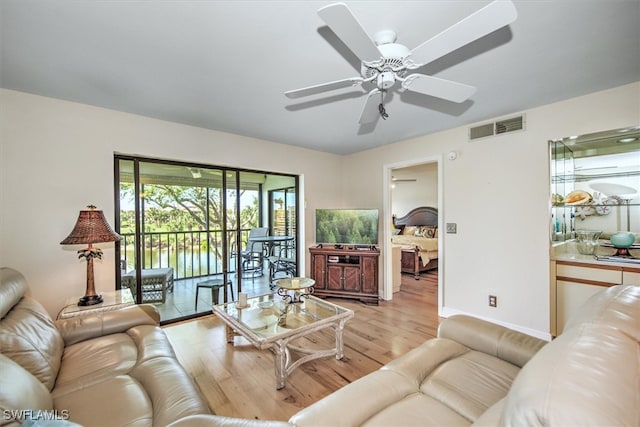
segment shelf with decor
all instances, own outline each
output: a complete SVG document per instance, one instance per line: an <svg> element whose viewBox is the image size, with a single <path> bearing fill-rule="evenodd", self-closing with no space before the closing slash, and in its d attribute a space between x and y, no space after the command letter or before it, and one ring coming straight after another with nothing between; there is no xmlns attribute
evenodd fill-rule
<svg viewBox="0 0 640 427"><path fill-rule="evenodd" d="M640 125L627 128L550 141L550 229L552 274L551 281L552 304L551 309L552 334L557 335L562 333L565 322L580 304L590 296L608 286L615 284L640 284L640 167Z"/></svg>
<svg viewBox="0 0 640 427"><path fill-rule="evenodd" d="M636 126L576 137L569 137L550 141L551 201L551 212L550 233L552 242L556 244L577 239L580 230L600 231L599 239L609 240L610 236L619 232L639 233L640 227L640 127Z"/></svg>

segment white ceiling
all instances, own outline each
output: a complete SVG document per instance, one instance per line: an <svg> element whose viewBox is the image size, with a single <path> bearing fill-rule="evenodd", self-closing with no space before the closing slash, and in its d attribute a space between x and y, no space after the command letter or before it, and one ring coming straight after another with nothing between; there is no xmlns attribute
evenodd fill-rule
<svg viewBox="0 0 640 427"><path fill-rule="evenodd" d="M478 87L471 99L459 105L416 93L393 93L386 107L389 119L360 127L358 121L366 96L365 88L351 88L295 100L284 97L284 91L359 75L358 60L321 21L316 11L331 1L158 1L0 0L1 26L0 82L2 87L72 101L339 154L352 153L404 139L498 117L556 101L640 80L640 0L596 0L514 1L519 16L515 22L418 70L425 73ZM394 29L400 42L411 49L490 2L486 1L345 1L370 36L381 29Z"/></svg>

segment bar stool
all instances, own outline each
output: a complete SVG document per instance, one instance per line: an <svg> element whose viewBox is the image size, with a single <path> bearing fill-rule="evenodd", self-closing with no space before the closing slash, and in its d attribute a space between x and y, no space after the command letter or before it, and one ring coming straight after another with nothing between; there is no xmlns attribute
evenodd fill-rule
<svg viewBox="0 0 640 427"><path fill-rule="evenodd" d="M213 305L217 305L219 300L219 290L224 286L224 282L222 278L214 278L199 282L196 287L195 304L195 308L197 312L198 296L200 288L207 288L211 289L212 301ZM232 282L229 280L225 283L229 286L231 294L231 299L234 300L235 298L234 296Z"/></svg>

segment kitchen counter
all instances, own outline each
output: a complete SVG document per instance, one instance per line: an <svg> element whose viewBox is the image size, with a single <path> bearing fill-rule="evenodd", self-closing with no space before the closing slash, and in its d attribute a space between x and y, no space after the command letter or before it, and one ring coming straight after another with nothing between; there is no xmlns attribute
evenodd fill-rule
<svg viewBox="0 0 640 427"><path fill-rule="evenodd" d="M593 255L585 255L578 253L575 240L553 245L550 250L551 266L551 333L555 336L561 334L567 321L578 311L580 306L589 298L607 287L619 284L640 286L640 259L634 262L611 260L599 260ZM596 254L601 257L610 256L616 252L615 248L598 245ZM634 249L630 253L636 258L640 258L640 250Z"/></svg>
<svg viewBox="0 0 640 427"><path fill-rule="evenodd" d="M598 246L595 256L580 254L577 250L575 241L569 241L552 245L550 253L551 260L556 261L574 262L581 263L617 267L632 268L636 268L640 269L640 249L633 249L629 251L637 260L631 261L603 260L596 259L596 256L601 257L611 256L616 252L614 248L608 247Z"/></svg>

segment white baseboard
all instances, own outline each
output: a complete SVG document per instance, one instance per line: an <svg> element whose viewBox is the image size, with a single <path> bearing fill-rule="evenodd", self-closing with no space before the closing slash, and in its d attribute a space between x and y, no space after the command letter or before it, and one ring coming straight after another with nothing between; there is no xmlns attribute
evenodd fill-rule
<svg viewBox="0 0 640 427"><path fill-rule="evenodd" d="M462 311L446 307L442 307L442 309L439 316L446 318L455 315L466 315L477 318L496 324L498 324L505 327L546 341L551 341L552 337L550 333L540 331L501 321L494 319L467 313Z"/></svg>

